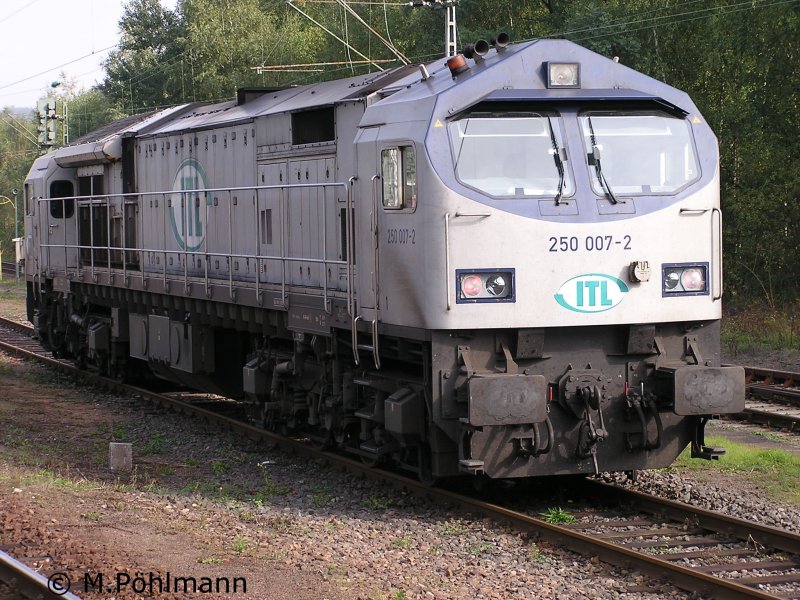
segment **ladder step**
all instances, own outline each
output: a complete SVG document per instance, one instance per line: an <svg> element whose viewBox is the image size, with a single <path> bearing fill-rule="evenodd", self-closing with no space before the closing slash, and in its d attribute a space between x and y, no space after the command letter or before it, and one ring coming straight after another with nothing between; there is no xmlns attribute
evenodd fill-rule
<svg viewBox="0 0 800 600"><path fill-rule="evenodd" d="M373 385L374 381L370 379L362 378L354 378L353 380L353 384L358 385L369 387Z"/></svg>
<svg viewBox="0 0 800 600"><path fill-rule="evenodd" d="M373 420L374 416L374 413L365 411L358 411L354 413L354 415L359 418L369 420Z"/></svg>
<svg viewBox="0 0 800 600"><path fill-rule="evenodd" d="M356 349L373 352L374 350L374 346L369 344L358 344Z"/></svg>

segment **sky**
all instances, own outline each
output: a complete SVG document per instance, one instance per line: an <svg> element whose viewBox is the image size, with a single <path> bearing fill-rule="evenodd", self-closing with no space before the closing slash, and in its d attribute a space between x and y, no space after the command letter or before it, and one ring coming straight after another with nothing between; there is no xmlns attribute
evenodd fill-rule
<svg viewBox="0 0 800 600"><path fill-rule="evenodd" d="M87 89L103 80L102 62L119 40L118 23L127 0L1 0L0 5L0 107L12 106L35 109L38 99L51 90L51 83L58 80L62 72L78 82L78 90ZM176 0L161 0L162 4L171 9L175 6Z"/></svg>

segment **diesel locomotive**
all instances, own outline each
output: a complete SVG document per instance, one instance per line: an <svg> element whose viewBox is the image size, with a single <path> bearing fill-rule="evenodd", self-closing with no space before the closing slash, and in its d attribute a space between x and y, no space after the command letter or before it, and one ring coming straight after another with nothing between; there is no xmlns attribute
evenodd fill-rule
<svg viewBox="0 0 800 600"><path fill-rule="evenodd" d="M704 427L713 415L740 412L744 405L744 372L720 363L722 255L718 144L709 126L687 94L564 39L510 44L502 34L445 60L286 89L240 89L235 100L212 104L194 103L122 119L35 160L25 183L24 265L28 314L44 344L57 354L116 378L150 375L242 400L254 421L270 429L296 433L361 457L367 463L390 463L411 470L424 480L462 475L516 478L667 467L688 444L694 457L714 459L724 450L705 445Z"/></svg>

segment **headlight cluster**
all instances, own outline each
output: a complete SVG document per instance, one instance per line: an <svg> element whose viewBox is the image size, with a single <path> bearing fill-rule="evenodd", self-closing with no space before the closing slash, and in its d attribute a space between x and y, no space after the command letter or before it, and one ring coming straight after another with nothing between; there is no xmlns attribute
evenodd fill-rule
<svg viewBox="0 0 800 600"><path fill-rule="evenodd" d="M662 265L662 296L670 296L703 295L708 293L708 263L686 263L682 264L668 264Z"/></svg>
<svg viewBox="0 0 800 600"><path fill-rule="evenodd" d="M499 270L487 269L476 269L472 270L456 270L456 282L457 288L456 293L457 303L492 302L514 302L514 269L503 269Z"/></svg>

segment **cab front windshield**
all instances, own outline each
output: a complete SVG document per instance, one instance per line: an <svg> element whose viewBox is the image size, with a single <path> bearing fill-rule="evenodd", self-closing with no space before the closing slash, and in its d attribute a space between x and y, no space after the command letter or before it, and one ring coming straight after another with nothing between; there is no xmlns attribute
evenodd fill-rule
<svg viewBox="0 0 800 600"><path fill-rule="evenodd" d="M535 113L524 113L486 114L474 113L469 116L452 122L448 125L454 160L456 174L460 182L494 197L512 197L569 195L573 190L573 184L567 170L561 161L557 148L563 147L559 118Z"/></svg>
<svg viewBox="0 0 800 600"><path fill-rule="evenodd" d="M659 194L671 194L699 177L699 169L688 123L685 119L671 116L658 111L638 112L594 112L581 115L580 120L587 154L589 158L592 186L596 193L602 195L607 193L606 186L613 194L636 195Z"/></svg>

